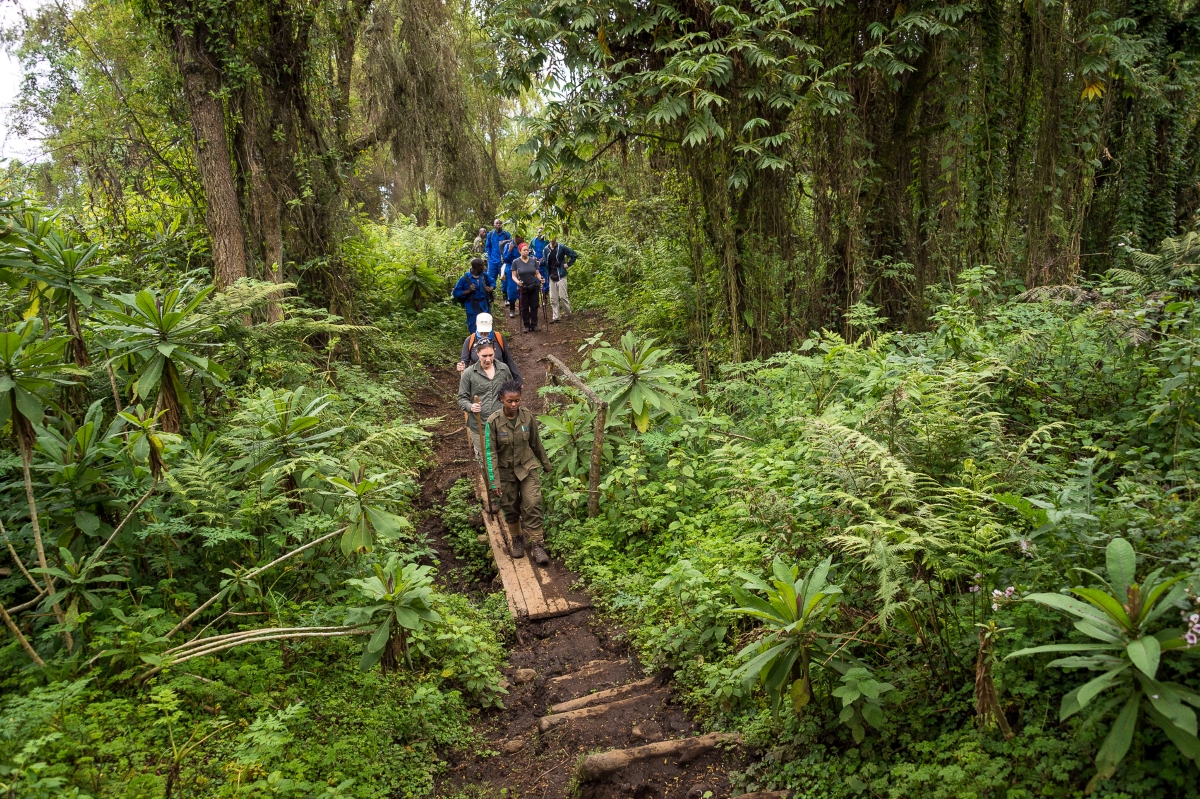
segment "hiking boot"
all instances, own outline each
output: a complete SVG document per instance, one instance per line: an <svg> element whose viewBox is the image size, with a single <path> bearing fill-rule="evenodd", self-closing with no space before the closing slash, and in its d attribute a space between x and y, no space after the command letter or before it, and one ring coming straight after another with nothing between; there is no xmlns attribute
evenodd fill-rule
<svg viewBox="0 0 1200 799"><path fill-rule="evenodd" d="M549 565L550 559L540 542L533 542L530 547L530 554L539 567Z"/></svg>
<svg viewBox="0 0 1200 799"><path fill-rule="evenodd" d="M508 524L511 542L511 549L510 554L512 558L517 559L523 558L525 553L524 548L525 542L525 538L522 532L520 522L515 522Z"/></svg>

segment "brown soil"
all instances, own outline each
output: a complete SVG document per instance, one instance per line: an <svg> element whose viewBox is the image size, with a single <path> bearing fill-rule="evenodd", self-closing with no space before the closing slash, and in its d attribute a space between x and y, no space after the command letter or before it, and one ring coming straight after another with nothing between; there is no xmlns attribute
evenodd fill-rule
<svg viewBox="0 0 1200 799"><path fill-rule="evenodd" d="M474 726L489 744L484 752L451 754L436 794L444 797L462 793L492 797L507 788L506 796L557 799L571 795L588 798L701 799L707 791L715 799L729 796L728 771L738 765L736 753L715 752L685 764L658 760L633 766L605 782L579 785L575 775L582 756L595 752L641 745L648 740L681 738L697 732L667 686L646 693L644 701L629 703L601 715L571 722L540 734L537 721L549 712L549 705L646 678L620 633L593 610L581 610L566 616L540 621L520 622L506 672L510 690L503 710L484 711ZM440 555L442 575L454 574L461 564L443 537L445 529L435 511L455 481L470 474L471 458L460 412L454 406L458 377L451 354L446 366L432 371L427 385L415 401L422 412L446 416L435 429L435 466L424 475L420 505L428 512L421 528ZM519 333L519 320L506 318L502 310L496 319L525 382L524 402L539 414L545 410L536 390L546 383L547 364L540 360L550 352L572 366L578 365L580 343L599 329L602 318L586 311L530 334ZM445 587L477 595L499 589L499 584L450 578ZM551 568L559 592L566 596L578 578L556 561ZM518 669L534 671L533 680L517 683Z"/></svg>

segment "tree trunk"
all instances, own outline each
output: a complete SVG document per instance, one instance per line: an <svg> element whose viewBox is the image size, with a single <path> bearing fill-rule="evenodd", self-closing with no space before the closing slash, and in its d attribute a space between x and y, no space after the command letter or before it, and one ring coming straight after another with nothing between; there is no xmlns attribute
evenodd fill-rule
<svg viewBox="0 0 1200 799"><path fill-rule="evenodd" d="M219 73L193 32L180 23L175 23L174 38L195 140L198 168L206 199L206 221L212 241L215 286L220 291L247 274L244 233L225 129L224 108L215 93L221 88Z"/></svg>

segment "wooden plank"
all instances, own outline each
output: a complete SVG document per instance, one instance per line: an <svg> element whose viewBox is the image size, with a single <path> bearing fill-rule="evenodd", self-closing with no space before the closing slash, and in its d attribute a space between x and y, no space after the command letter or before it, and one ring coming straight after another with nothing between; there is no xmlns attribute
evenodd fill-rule
<svg viewBox="0 0 1200 799"><path fill-rule="evenodd" d="M541 619L567 614L575 610L590 607L587 603L574 602L542 588L553 586L553 576L545 569L536 568L529 557L515 559L511 557L508 546L507 525L497 507L495 515L487 512L487 487L482 469L476 462L475 474L475 493L481 504L484 521L492 551L511 612L518 618Z"/></svg>

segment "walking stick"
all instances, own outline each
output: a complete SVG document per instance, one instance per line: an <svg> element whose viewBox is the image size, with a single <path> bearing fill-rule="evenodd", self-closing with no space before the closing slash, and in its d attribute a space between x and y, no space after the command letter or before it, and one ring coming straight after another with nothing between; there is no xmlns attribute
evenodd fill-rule
<svg viewBox="0 0 1200 799"><path fill-rule="evenodd" d="M476 414L476 419L481 449L484 455L486 466L484 473L486 488L487 510L490 515L495 515L491 492L494 488L494 481L491 463L489 442L485 440L485 432L481 414ZM476 394L472 399L473 403L479 403L479 398Z"/></svg>

